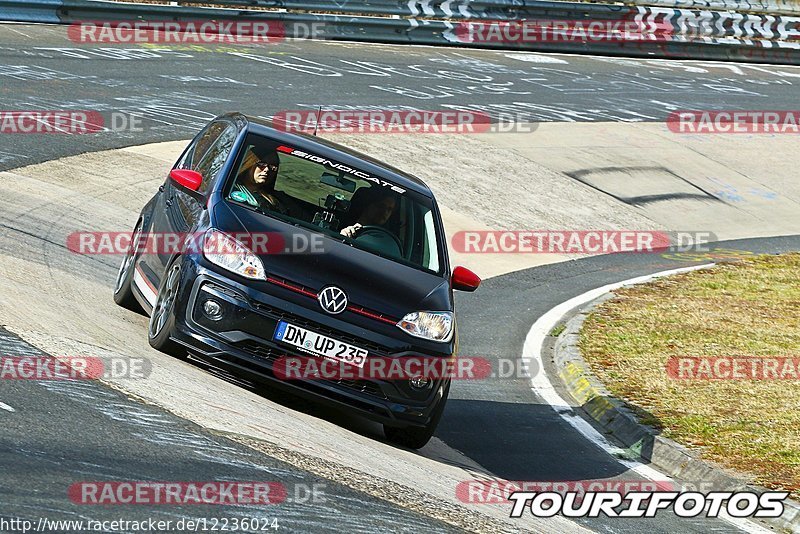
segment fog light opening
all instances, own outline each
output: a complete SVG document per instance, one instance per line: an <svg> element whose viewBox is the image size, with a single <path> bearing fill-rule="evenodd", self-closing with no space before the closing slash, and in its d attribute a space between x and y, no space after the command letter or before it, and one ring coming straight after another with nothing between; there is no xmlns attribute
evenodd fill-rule
<svg viewBox="0 0 800 534"><path fill-rule="evenodd" d="M222 307L216 300L208 299L203 302L202 309L205 316L210 320L214 321L218 321L223 318L224 314Z"/></svg>
<svg viewBox="0 0 800 534"><path fill-rule="evenodd" d="M430 386L432 382L429 378L419 375L413 377L409 380L409 384L415 389L421 390L426 389Z"/></svg>

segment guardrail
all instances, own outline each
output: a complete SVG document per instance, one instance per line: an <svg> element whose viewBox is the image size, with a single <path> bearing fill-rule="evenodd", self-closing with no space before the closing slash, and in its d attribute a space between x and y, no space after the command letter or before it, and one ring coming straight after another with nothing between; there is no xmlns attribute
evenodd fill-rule
<svg viewBox="0 0 800 534"><path fill-rule="evenodd" d="M793 0L625 0L634 5L645 5L680 9L699 10L709 10L732 11L740 13L783 15L793 16L800 15L800 4Z"/></svg>
<svg viewBox="0 0 800 534"><path fill-rule="evenodd" d="M291 11L309 11L349 13L367 15L448 19L483 19L504 20L533 18L542 10L542 4L549 3L536 0L371 0L346 1L324 0L213 0L176 0L179 5L214 4L227 7L283 9ZM647 7L666 7L676 9L736 11L742 13L785 15L800 14L800 4L795 0L623 0L619 5L639 5ZM551 4L569 3L556 0ZM580 3L590 3L591 0Z"/></svg>
<svg viewBox="0 0 800 534"><path fill-rule="evenodd" d="M72 23L91 21L180 21L223 20L270 21L281 26L282 36L324 39L473 47L527 51L542 51L644 57L743 61L800 64L800 18L710 11L571 2L500 0L483 0L471 2L426 2L429 12L405 17L389 13L390 8L399 10L402 4L407 13L420 10L409 6L421 3L384 0L373 0L354 5L323 0L304 2L298 0L260 1L250 6L277 8L270 11L79 0L0 0L0 20ZM641 31L632 38L623 34L608 34L606 39L519 39L465 39L473 27L481 30L480 24L506 28L532 23L586 24L593 21L620 22L633 25ZM244 0L221 0L231 5L244 4ZM346 15L329 12L351 9ZM330 13L315 13L313 9L324 9ZM447 16L446 9L459 15Z"/></svg>

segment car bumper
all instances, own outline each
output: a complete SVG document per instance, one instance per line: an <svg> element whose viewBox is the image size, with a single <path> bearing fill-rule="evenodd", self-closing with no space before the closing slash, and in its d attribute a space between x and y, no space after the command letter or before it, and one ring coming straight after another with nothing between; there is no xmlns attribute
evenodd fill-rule
<svg viewBox="0 0 800 534"><path fill-rule="evenodd" d="M390 358L420 355L420 351L393 352L371 340L354 337L352 332L338 331L315 321L319 314L268 293L263 293L187 258L184 278L176 312L176 326L172 336L173 340L185 346L191 354L231 371L296 395L349 411L390 426L424 426L428 424L447 391L448 378L434 378L430 387L423 391L415 390L404 380L361 379L357 380L283 379L274 370L275 362L282 357L309 357L272 340L278 321L299 322L302 327L367 348L371 356L377 355ZM211 322L201 311L202 303L210 298L222 305L225 319Z"/></svg>

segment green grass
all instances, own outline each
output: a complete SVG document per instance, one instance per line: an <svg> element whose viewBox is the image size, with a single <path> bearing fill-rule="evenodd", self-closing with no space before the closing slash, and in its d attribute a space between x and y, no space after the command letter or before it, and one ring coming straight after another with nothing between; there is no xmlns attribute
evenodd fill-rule
<svg viewBox="0 0 800 534"><path fill-rule="evenodd" d="M800 253L777 256L759 256L740 263L718 265L714 269L696 271L617 291L615 297L599 306L587 319L581 332L580 347L588 363L613 394L649 414L666 436L701 452L702 456L725 466L752 474L756 482L772 488L785 488L800 497L800 380L677 380L667 375L666 364L671 356L800 356Z"/></svg>
<svg viewBox="0 0 800 534"><path fill-rule="evenodd" d="M550 331L549 335L553 337L557 337L566 329L566 325L563 323L561 323L557 325Z"/></svg>

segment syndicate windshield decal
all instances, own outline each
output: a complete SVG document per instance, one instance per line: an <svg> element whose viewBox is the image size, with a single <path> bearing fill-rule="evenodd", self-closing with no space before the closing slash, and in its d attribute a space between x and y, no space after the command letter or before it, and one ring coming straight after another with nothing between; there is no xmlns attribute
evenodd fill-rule
<svg viewBox="0 0 800 534"><path fill-rule="evenodd" d="M280 152L289 154L298 157L319 163L330 168L341 171L385 187L387 187L396 192L401 194L406 192L406 190L381 178L376 177L354 168L331 160L323 157L283 145L276 148Z"/></svg>

